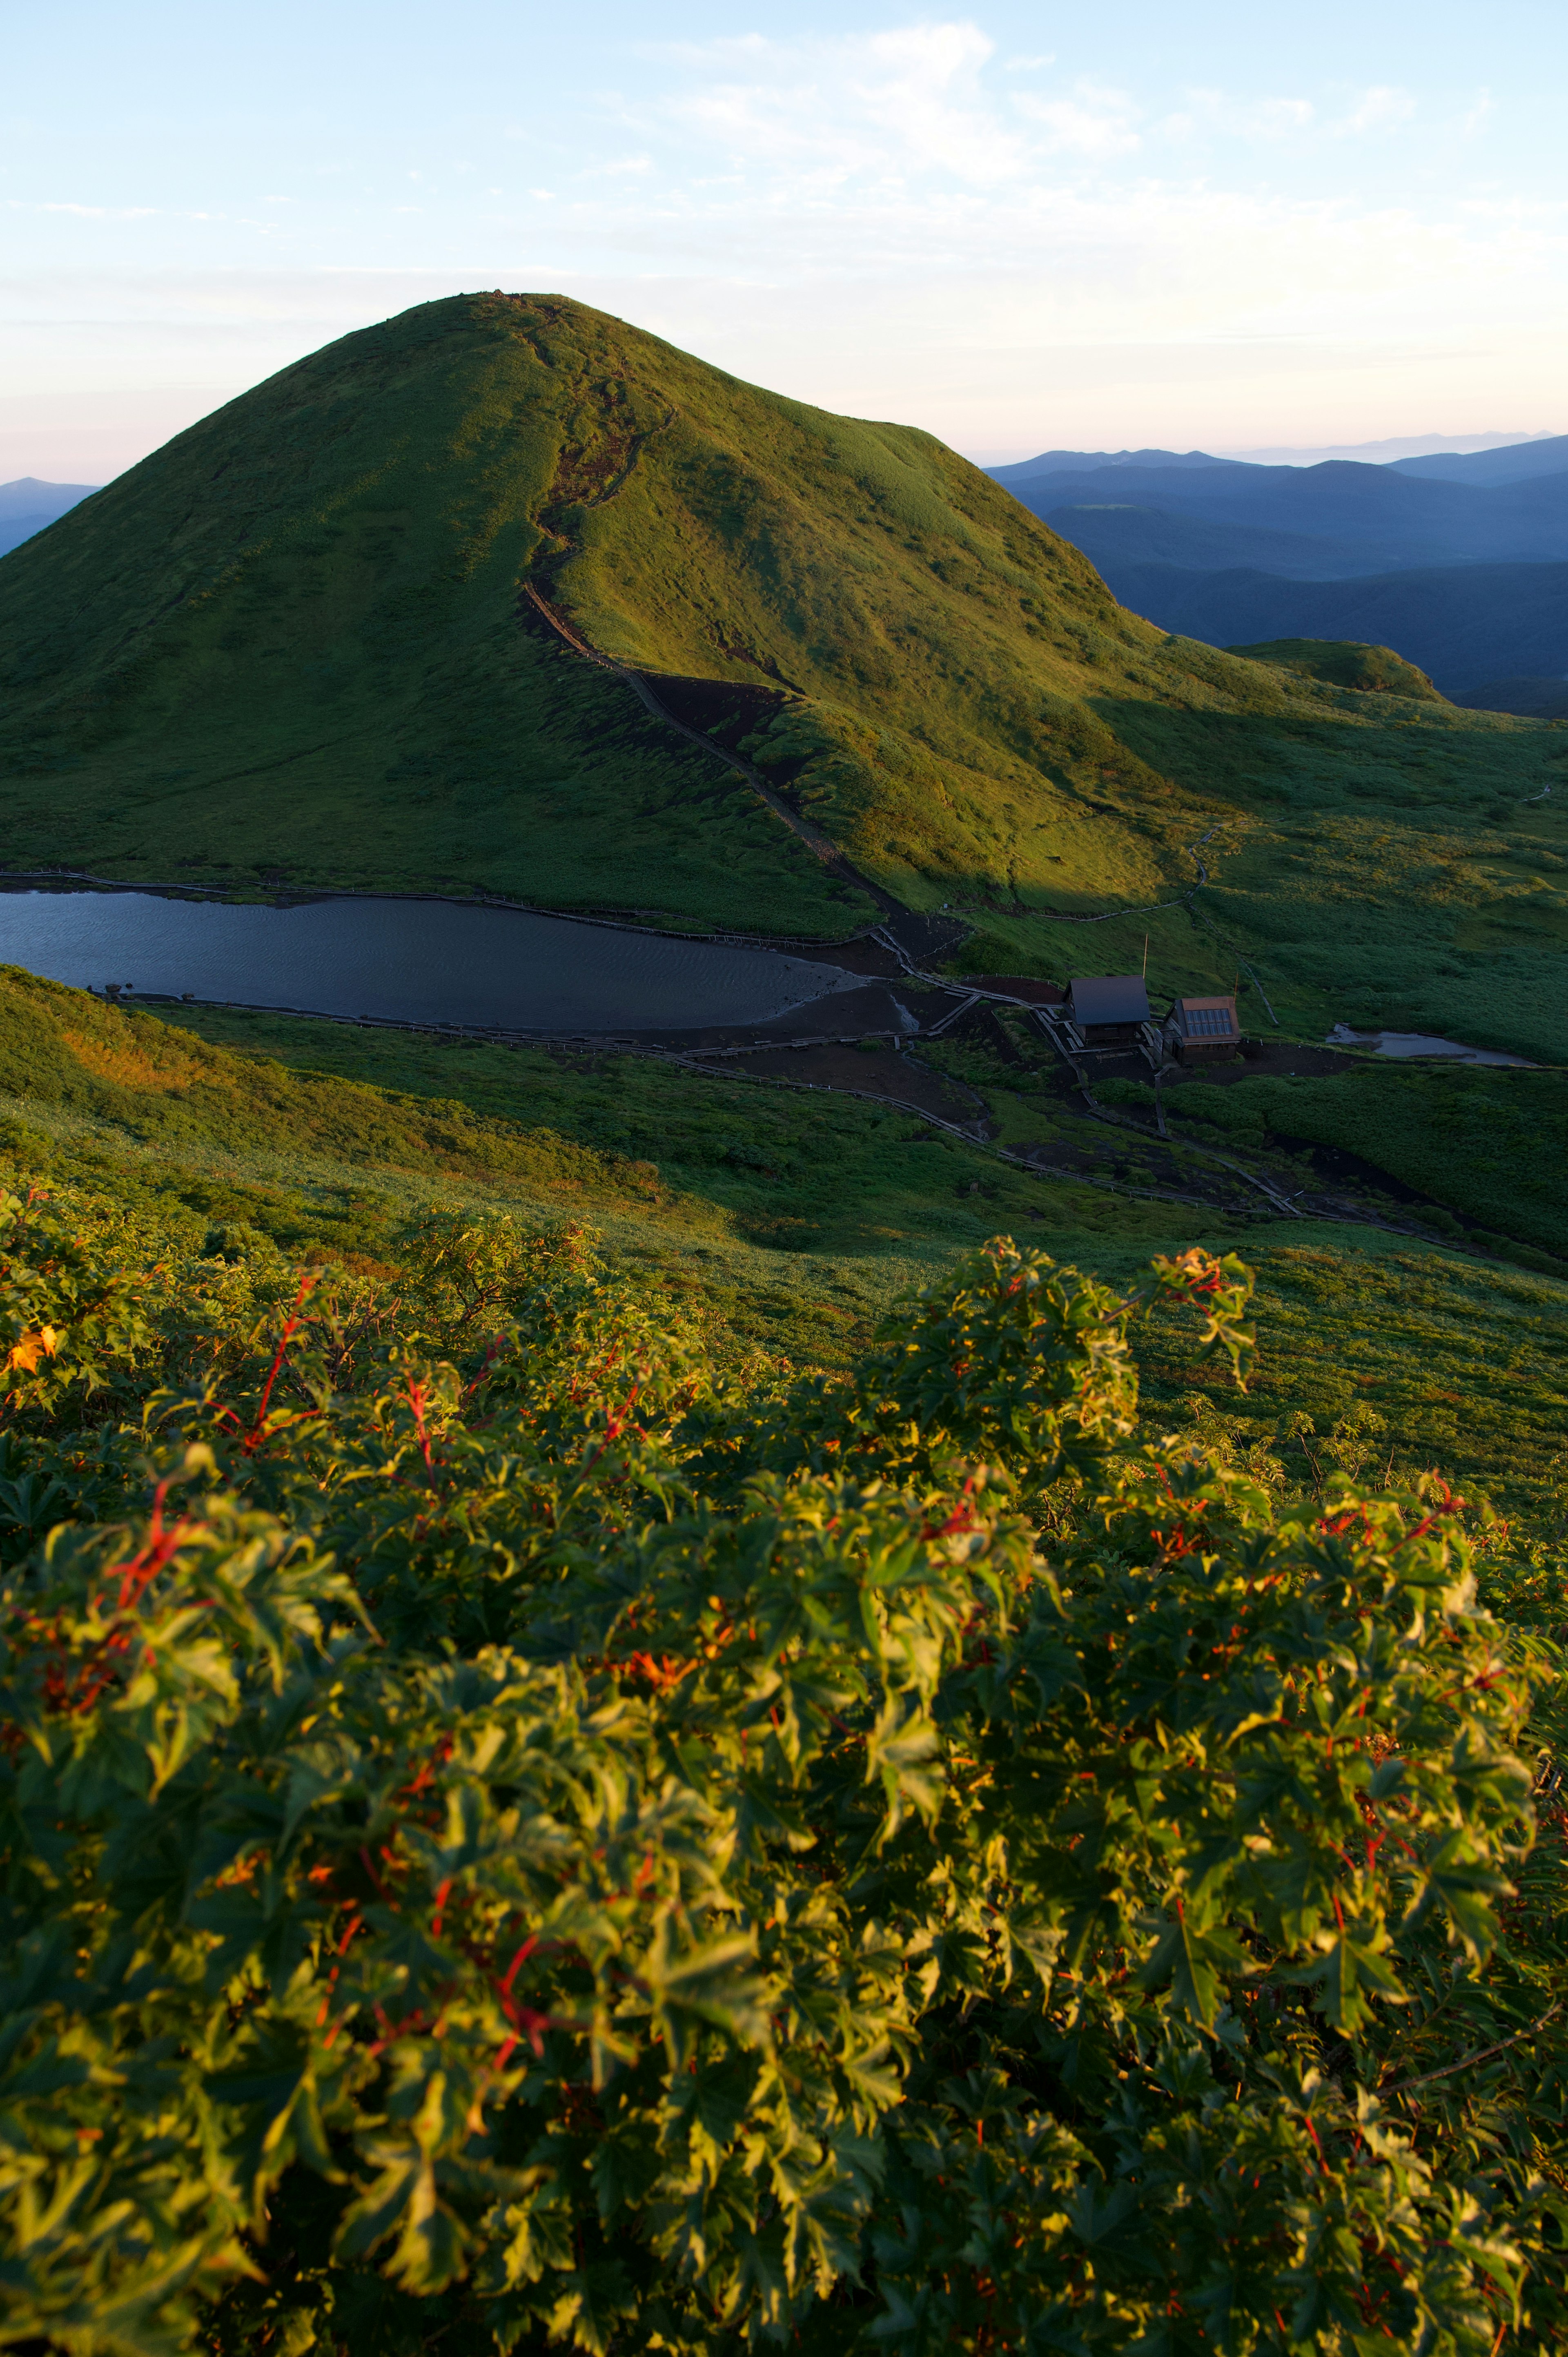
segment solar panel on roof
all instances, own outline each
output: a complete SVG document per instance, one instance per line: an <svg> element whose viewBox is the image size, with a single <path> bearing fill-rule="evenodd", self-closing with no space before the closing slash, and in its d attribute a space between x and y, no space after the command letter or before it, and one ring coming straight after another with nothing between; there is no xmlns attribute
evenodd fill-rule
<svg viewBox="0 0 1568 2357"><path fill-rule="evenodd" d="M1187 1037L1233 1037L1232 1020L1230 1009L1223 1007L1206 1008L1189 1007L1184 1010L1185 1029Z"/></svg>

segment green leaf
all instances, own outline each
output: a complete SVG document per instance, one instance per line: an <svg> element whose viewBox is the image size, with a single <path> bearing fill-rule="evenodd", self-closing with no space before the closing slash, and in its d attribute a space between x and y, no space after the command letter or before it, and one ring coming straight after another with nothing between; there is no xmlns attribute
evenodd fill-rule
<svg viewBox="0 0 1568 2357"><path fill-rule="evenodd" d="M1169 1918L1138 1975L1138 1986L1153 1991L1169 1986L1172 2010L1205 2029L1212 2029L1225 1997L1229 1980L1240 1977L1256 1968L1237 1937L1212 1912L1177 1900L1176 1914Z"/></svg>
<svg viewBox="0 0 1568 2357"><path fill-rule="evenodd" d="M1315 1986L1319 1990L1318 2006L1330 2024L1343 2035L1352 2037L1374 2019L1376 2003L1407 2003L1410 1997L1391 1958L1391 1937L1384 1925L1359 1921L1348 1925L1319 1931L1315 1943L1320 1953L1316 1962L1288 1970L1283 1977L1294 1985Z"/></svg>

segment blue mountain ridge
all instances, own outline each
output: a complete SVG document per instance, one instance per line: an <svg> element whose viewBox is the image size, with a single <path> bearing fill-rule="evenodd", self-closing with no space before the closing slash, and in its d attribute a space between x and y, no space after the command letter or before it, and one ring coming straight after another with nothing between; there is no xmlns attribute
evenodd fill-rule
<svg viewBox="0 0 1568 2357"><path fill-rule="evenodd" d="M1445 693L1540 714L1551 700L1548 683L1568 672L1568 436L1487 451L1373 465L1336 459L1304 468L1219 460L1200 453L1047 453L1015 468L989 470L1026 506L1090 557L1119 600L1161 627L1224 646L1293 635L1385 644L1428 673Z"/></svg>
<svg viewBox="0 0 1568 2357"><path fill-rule="evenodd" d="M18 545L59 518L100 487L88 485L51 483L30 476L0 485L0 556Z"/></svg>

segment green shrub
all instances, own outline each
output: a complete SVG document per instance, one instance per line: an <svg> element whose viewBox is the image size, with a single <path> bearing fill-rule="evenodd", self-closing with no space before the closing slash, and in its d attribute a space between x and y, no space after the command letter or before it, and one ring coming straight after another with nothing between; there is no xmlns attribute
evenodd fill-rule
<svg viewBox="0 0 1568 2357"><path fill-rule="evenodd" d="M1472 2351L1561 2345L1563 1814L1552 1768L1556 1663L1538 1563L1519 1626L1498 1609L1522 1577L1503 1533L1444 1489L1283 1507L1196 1445L1136 1448L1128 1323L1165 1305L1197 1309L1207 1347L1245 1365L1247 1273L1191 1253L1124 1297L998 1239L888 1326L849 1379L720 1378L658 1297L612 1282L585 1241L434 1221L412 1240L396 1286L252 1259L161 1262L89 1205L11 1201L0 1234L0 1346L7 1358L0 1599L5 1921L0 2075L6 2341L84 2352L246 2347L725 2352L772 2340L810 2350Z"/></svg>

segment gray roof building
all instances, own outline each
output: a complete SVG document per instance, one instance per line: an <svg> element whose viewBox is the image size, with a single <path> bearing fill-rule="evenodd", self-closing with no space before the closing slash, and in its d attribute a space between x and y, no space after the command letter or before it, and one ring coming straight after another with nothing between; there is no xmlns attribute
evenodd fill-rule
<svg viewBox="0 0 1568 2357"><path fill-rule="evenodd" d="M1073 1024L1087 1034L1102 1027L1134 1028L1151 1019L1145 984L1139 975L1075 978L1069 985Z"/></svg>

